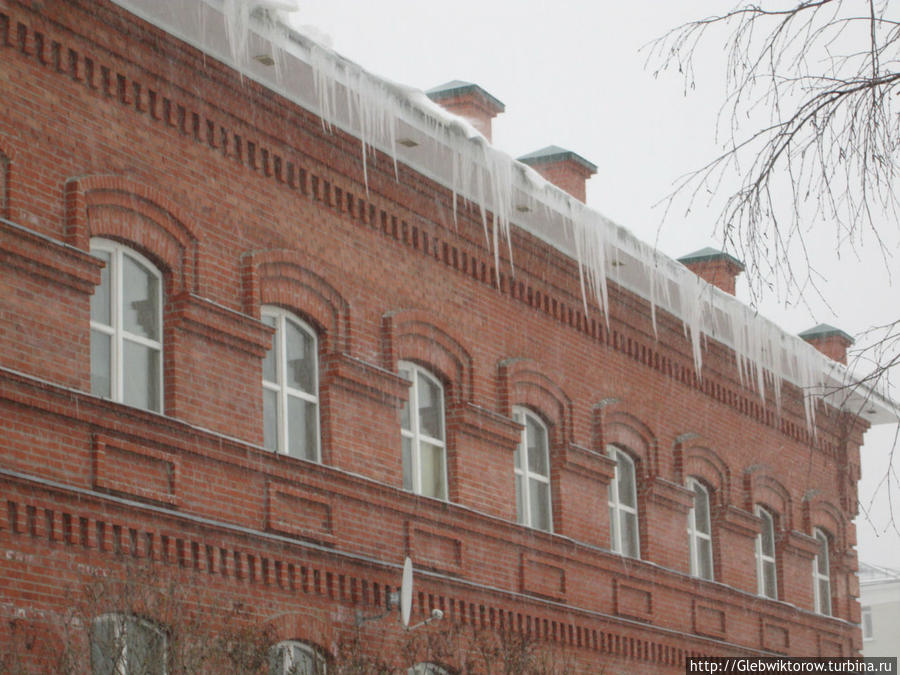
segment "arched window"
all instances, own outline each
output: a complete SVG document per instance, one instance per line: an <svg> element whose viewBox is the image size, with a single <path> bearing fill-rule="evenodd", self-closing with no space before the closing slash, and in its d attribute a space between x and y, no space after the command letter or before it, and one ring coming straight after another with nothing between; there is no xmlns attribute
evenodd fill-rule
<svg viewBox="0 0 900 675"><path fill-rule="evenodd" d="M694 494L694 503L688 514L688 524L687 528L690 551L690 571L692 576L710 580L714 579L713 570L713 558L710 515L710 506L709 493L706 487L695 478L689 477L687 481L687 486Z"/></svg>
<svg viewBox="0 0 900 675"><path fill-rule="evenodd" d="M318 387L318 350L316 334L307 324L280 308L265 306L261 312L263 322L275 329L272 346L264 359L263 368L264 445L270 450L313 461L320 461Z"/></svg>
<svg viewBox="0 0 900 675"><path fill-rule="evenodd" d="M403 488L414 493L446 500L448 495L446 461L446 453L443 386L436 378L418 365L407 362L399 362L399 375L410 381L409 397L403 408L401 422L403 477Z"/></svg>
<svg viewBox="0 0 900 675"><path fill-rule="evenodd" d="M283 641L272 647L269 652L270 675L323 675L327 672L325 660L317 650L309 644L298 641Z"/></svg>
<svg viewBox="0 0 900 675"><path fill-rule="evenodd" d="M616 462L615 476L609 485L610 544L612 551L628 557L640 558L636 479L636 475L634 461L624 452L613 446L608 446L608 456Z"/></svg>
<svg viewBox="0 0 900 675"><path fill-rule="evenodd" d="M774 516L764 507L757 505L754 512L761 520L761 530L755 541L755 549L758 585L758 594L767 598L778 599L775 548L775 523Z"/></svg>
<svg viewBox="0 0 900 675"><path fill-rule="evenodd" d="M818 550L813 560L814 610L822 615L832 615L830 576L829 539L825 532L818 528L814 528L814 537L818 545Z"/></svg>
<svg viewBox="0 0 900 675"><path fill-rule="evenodd" d="M162 411L162 278L155 266L138 253L114 241L96 238L91 240L91 254L107 263L101 273L101 282L91 298L91 391L96 395L133 406L158 412Z"/></svg>
<svg viewBox="0 0 900 675"><path fill-rule="evenodd" d="M408 670L408 675L451 675L448 670L434 663L420 662Z"/></svg>
<svg viewBox="0 0 900 675"><path fill-rule="evenodd" d="M166 671L166 658L167 642L165 633L153 624L143 619L128 614L110 613L96 618L93 623L91 635L91 658L93 675L126 675L130 673L140 673L150 675L164 675Z"/></svg>
<svg viewBox="0 0 900 675"><path fill-rule="evenodd" d="M522 437L514 455L514 473L517 515L517 519L520 524L547 531L552 531L552 522L549 453L547 428L535 414L523 407L514 407L513 412L513 419L523 425Z"/></svg>

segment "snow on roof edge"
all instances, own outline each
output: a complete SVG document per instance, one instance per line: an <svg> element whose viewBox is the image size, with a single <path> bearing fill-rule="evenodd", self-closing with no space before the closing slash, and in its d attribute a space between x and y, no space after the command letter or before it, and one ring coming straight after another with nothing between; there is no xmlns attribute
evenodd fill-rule
<svg viewBox="0 0 900 675"><path fill-rule="evenodd" d="M485 234L498 266L501 238L514 258L509 227L515 224L578 262L586 312L592 295L608 320L607 279L650 301L655 331L657 306L682 319L686 336L691 341L698 375L702 373L702 337L710 337L734 350L739 377L763 396L767 385L774 387L776 407L780 408L781 380L787 380L802 388L808 426L815 433L815 400L824 399L875 424L900 421L900 407L885 394L851 379L846 368L824 356L803 340L788 333L735 298L701 280L681 264L638 239L632 232L576 200L525 165L494 147L467 122L438 106L423 92L376 75L285 23L285 16L251 0L195 0L193 9L162 8L155 0L111 0L127 10L229 65L240 73L320 116L326 129L335 126L360 139L365 185L370 149L377 149L400 161L480 206ZM270 51L271 60L257 58Z"/></svg>

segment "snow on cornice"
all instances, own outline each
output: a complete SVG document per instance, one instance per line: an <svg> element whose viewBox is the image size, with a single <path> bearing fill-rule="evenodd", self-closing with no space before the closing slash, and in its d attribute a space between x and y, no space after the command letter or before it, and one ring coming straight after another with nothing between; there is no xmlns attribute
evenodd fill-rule
<svg viewBox="0 0 900 675"><path fill-rule="evenodd" d="M399 161L443 185L456 194L474 202L480 209L485 236L499 266L499 248L504 244L513 260L511 226L520 228L577 261L585 310L592 297L608 321L608 280L650 301L654 332L658 307L681 319L699 377L702 372L704 338L711 338L733 349L740 380L757 390L764 402L767 385L772 387L778 409L784 379L801 388L808 427L814 432L815 404L820 399L879 424L900 420L899 407L883 393L853 382L844 366L829 359L801 339L786 332L732 296L703 281L691 271L544 179L534 170L492 146L472 125L435 104L422 91L379 77L323 44L315 33L289 28L285 11L293 8L294 0L186 0L177 4L152 0L112 0L124 8L230 66L296 104L319 115L326 130L336 127L360 139L364 180L368 190L368 168L378 149L393 159L395 175Z"/></svg>

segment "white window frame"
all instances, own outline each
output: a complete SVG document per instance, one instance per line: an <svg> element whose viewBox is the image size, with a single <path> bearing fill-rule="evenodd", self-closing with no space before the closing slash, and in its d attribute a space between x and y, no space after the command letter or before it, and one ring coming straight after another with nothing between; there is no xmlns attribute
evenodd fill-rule
<svg viewBox="0 0 900 675"><path fill-rule="evenodd" d="M276 433L275 446L267 448L279 454L290 455L290 436L289 399L293 397L315 406L316 431L315 444L312 455L300 458L321 463L321 421L319 401L319 363L318 350L319 346L317 332L307 323L292 313L278 306L265 305L261 309L261 316L275 320L275 334L273 338L273 347L277 341L276 382L266 380L264 372L262 381L263 389L276 393ZM286 325L289 321L312 341L315 358L314 381L314 392L308 392L288 385L286 376L287 362L287 350Z"/></svg>
<svg viewBox="0 0 900 675"><path fill-rule="evenodd" d="M861 606L861 628L863 641L872 641L875 639L874 632L874 628L872 608L871 606Z"/></svg>
<svg viewBox="0 0 900 675"><path fill-rule="evenodd" d="M690 552L690 572L692 576L711 580L715 578L714 562L712 548L712 538L711 523L709 519L705 525L706 531L698 526L696 515L696 503L699 498L705 500L706 505L705 509L708 519L710 515L710 493L706 486L694 477L688 477L686 485L694 494L694 504L689 511L687 531L688 535ZM701 576L700 556L704 550L708 552L707 566L710 572L710 577ZM701 542L708 542L709 546L705 548L701 547Z"/></svg>
<svg viewBox="0 0 900 675"><path fill-rule="evenodd" d="M133 615L120 613L108 613L94 618L94 633L92 637L92 671L95 675L127 675L134 670L129 668L129 644L140 638L140 633L153 635L161 640L161 653L162 661L157 664L136 664L142 666L141 672L145 672L149 674L165 675L168 650L168 640L165 632L151 622ZM98 663L93 651L99 647L96 643L98 629L103 624L111 624L116 654L104 654L104 660L110 660L110 664ZM111 672L105 669L106 664L112 666ZM101 650L104 645L99 646Z"/></svg>
<svg viewBox="0 0 900 675"><path fill-rule="evenodd" d="M638 512L637 475L635 462L627 453L615 446L611 445L607 449L607 454L616 463L615 474L608 487L608 502L610 517L610 542L612 551L621 555L629 555L624 552L623 539L623 522L627 515L633 515L635 523L633 545L635 553L634 558L640 560L640 520ZM619 477L623 467L631 473L634 495L634 507L621 501L619 491Z"/></svg>
<svg viewBox="0 0 900 675"><path fill-rule="evenodd" d="M819 549L813 560L812 570L814 593L814 608L817 613L828 616L832 616L832 600L830 572L829 537L821 528L814 528L813 535L819 545ZM824 559L825 574L819 571L819 564ZM821 588L824 583L826 591L824 598Z"/></svg>
<svg viewBox="0 0 900 675"><path fill-rule="evenodd" d="M327 671L327 664L321 653L313 646L305 642L296 640L287 640L278 643L269 649L270 666L269 671L271 675L325 675ZM301 671L295 668L294 657L295 651L301 652L312 661L313 670L305 669ZM289 659L281 658L280 668L273 662L282 654L289 654Z"/></svg>
<svg viewBox="0 0 900 675"><path fill-rule="evenodd" d="M401 436L410 440L411 448L411 464L410 468L411 490L414 494L422 495L421 454L421 444L424 442L441 448L443 453L443 467L442 486L444 497L432 497L444 501L449 501L446 435L446 417L445 413L446 399L443 385L439 379L426 369L413 362L399 361L398 368L400 375L410 381L409 398L406 404L409 413L410 429L401 428ZM441 428L443 432L444 438L436 438L423 433L420 427L420 419L418 401L418 390L420 379L426 379L437 386L441 396L440 414L441 418Z"/></svg>
<svg viewBox="0 0 900 675"><path fill-rule="evenodd" d="M521 482L521 495L522 503L517 505L517 516L519 524L538 529L543 529L534 524L536 519L532 513L531 484L532 479L547 485L547 498L545 507L548 514L548 526L545 531L553 532L552 498L550 484L549 430L541 418L529 409L521 406L513 406L513 419L523 427L519 445L516 452L519 458L519 465L514 464L514 474ZM528 447L528 420L530 420L542 429L545 443L542 449L547 470L547 475L535 472L529 464Z"/></svg>
<svg viewBox="0 0 900 675"><path fill-rule="evenodd" d="M118 242L101 238L92 238L90 244L91 252L102 251L110 255L109 271L110 325L91 320L90 325L91 331L107 335L110 339L110 386L109 399L121 403L125 403L125 386L124 382L127 368L124 362L124 342L131 342L158 352L158 366L156 375L157 401L148 410L162 413L164 406L163 375L164 365L163 338L164 333L163 318L163 307L164 279L159 269L148 259L133 249ZM123 289L122 271L123 267L123 259L126 255L150 271L157 280L157 322L159 333L159 340L152 340L125 330L122 317Z"/></svg>
<svg viewBox="0 0 900 675"><path fill-rule="evenodd" d="M755 505L754 514L761 519L762 525L761 530L755 540L755 552L757 575L757 592L759 596L766 597L774 600L778 600L778 578L777 563L775 555L775 515L763 506ZM772 586L775 595L770 596L766 594L766 575L769 568L772 572ZM763 537L769 540L773 553L772 557L763 552Z"/></svg>

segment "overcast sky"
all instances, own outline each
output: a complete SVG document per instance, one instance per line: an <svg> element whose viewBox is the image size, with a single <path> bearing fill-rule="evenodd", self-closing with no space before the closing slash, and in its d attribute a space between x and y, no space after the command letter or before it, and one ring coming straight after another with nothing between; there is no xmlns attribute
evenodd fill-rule
<svg viewBox="0 0 900 675"><path fill-rule="evenodd" d="M625 2L618 0L569 1L515 0L456 0L452 3L431 3L418 0L300 0L296 23L311 25L329 37L334 49L380 76L424 90L457 78L478 84L506 105L506 112L493 120L494 145L516 157L553 143L578 153L598 166L597 174L588 182L587 204L675 258L706 246L722 247L714 231L717 210L700 202L686 215L684 202L662 222L662 209L653 206L665 198L678 177L707 163L721 148L715 137L717 115L723 99L723 43L711 41L699 64L695 88L687 92L676 72L654 78L642 46L682 22L723 11L729 3L716 0ZM817 222L816 236L810 237L811 254L818 267L824 300L808 294L806 307L778 289L760 298L759 309L794 334L824 321L854 334L900 315L900 292L891 284L890 271L900 272L897 257L885 264L871 241L863 241L859 253L838 249L828 227ZM861 496L865 502L877 498L871 522L858 522L861 560L900 568L900 535L889 525L888 487L882 483L895 429L881 426L866 435ZM891 255L900 255L897 225L885 228ZM900 514L900 481L895 474L891 480ZM747 302L751 298L744 278L737 295Z"/></svg>

